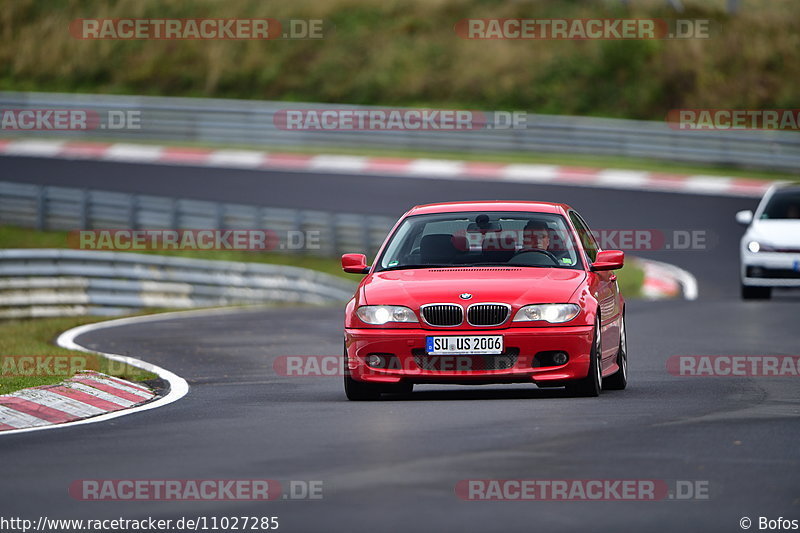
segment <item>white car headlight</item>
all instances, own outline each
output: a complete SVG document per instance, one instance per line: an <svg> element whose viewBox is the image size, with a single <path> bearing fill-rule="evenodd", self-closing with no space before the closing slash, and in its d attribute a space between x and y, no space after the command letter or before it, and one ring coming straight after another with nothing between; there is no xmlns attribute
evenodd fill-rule
<svg viewBox="0 0 800 533"><path fill-rule="evenodd" d="M580 311L580 307L575 304L534 304L532 305L527 305L519 309L513 320L514 322L529 321L539 321L543 320L552 323L562 323L571 320L577 316Z"/></svg>
<svg viewBox="0 0 800 533"><path fill-rule="evenodd" d="M754 253L765 252L774 252L775 248L763 242L753 240L748 242L747 248L750 252Z"/></svg>
<svg viewBox="0 0 800 533"><path fill-rule="evenodd" d="M402 306L373 305L359 307L356 312L359 318L364 322L369 324L380 325L390 322L396 322L415 323L419 321L414 313L410 308Z"/></svg>

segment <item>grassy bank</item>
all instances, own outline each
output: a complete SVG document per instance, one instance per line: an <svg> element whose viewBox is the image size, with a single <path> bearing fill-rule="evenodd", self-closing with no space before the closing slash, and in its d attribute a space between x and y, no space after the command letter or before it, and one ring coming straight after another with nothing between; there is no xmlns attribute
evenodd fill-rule
<svg viewBox="0 0 800 533"><path fill-rule="evenodd" d="M352 0L236 1L158 2L154 0L51 2L20 0L4 5L0 46L0 89L223 97L391 105L419 105L492 109L521 109L543 113L590 115L662 120L670 108L797 108L800 62L795 61L800 44L800 4L794 0L743 3L736 16L726 13L726 0L682 0L687 9L679 15L663 0L588 2L557 0L537 2L506 2L498 0ZM71 37L68 24L78 18L134 18L320 18L336 28L320 40L82 40ZM454 24L463 18L614 18L710 19L710 39L545 41L515 40L466 40L455 35Z"/></svg>
<svg viewBox="0 0 800 533"><path fill-rule="evenodd" d="M72 369L80 367L91 369L133 381L141 381L158 377L153 374L128 365L83 352L63 349L55 345L55 338L65 330L84 324L105 320L99 317L64 317L52 318L13 320L0 320L0 394L7 394L16 390L35 386L55 384L73 375ZM32 371L31 359L24 359L24 356L36 356L41 365ZM53 358L53 362L45 362L47 357Z"/></svg>

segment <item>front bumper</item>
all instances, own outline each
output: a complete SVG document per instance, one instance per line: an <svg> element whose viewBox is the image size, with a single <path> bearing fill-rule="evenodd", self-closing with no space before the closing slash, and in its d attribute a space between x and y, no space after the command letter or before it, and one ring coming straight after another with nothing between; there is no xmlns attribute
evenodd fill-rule
<svg viewBox="0 0 800 533"><path fill-rule="evenodd" d="M800 254L792 253L762 252L754 253L743 250L741 260L741 280L743 285L750 286L775 287L800 287Z"/></svg>
<svg viewBox="0 0 800 533"><path fill-rule="evenodd" d="M572 380L584 378L588 373L593 336L593 326L578 326L492 329L488 330L437 330L417 328L345 329L348 372L357 381L384 383L410 382L415 383L456 383L465 384L531 382L544 386L558 386ZM448 335L503 335L505 353L497 356L429 356L425 354L426 337ZM567 364L555 366L541 366L542 357L536 353L562 351L568 354ZM384 369L367 366L366 358L371 355L378 355L393 362Z"/></svg>

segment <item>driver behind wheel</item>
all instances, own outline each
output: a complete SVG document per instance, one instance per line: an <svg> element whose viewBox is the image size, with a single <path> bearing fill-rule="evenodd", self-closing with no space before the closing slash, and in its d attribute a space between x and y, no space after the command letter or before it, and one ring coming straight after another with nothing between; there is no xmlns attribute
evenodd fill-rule
<svg viewBox="0 0 800 533"><path fill-rule="evenodd" d="M547 252L554 257L561 264L572 264L572 260L564 245L559 245L561 240L558 237L557 232L550 228L547 223L541 220L529 220L524 227L522 234L523 236L521 249L517 252L520 254L531 251L541 250Z"/></svg>
<svg viewBox="0 0 800 533"><path fill-rule="evenodd" d="M549 251L550 243L550 232L549 228L545 222L537 220L529 220L526 224L523 230L523 234L522 247L520 251L537 250L542 250Z"/></svg>

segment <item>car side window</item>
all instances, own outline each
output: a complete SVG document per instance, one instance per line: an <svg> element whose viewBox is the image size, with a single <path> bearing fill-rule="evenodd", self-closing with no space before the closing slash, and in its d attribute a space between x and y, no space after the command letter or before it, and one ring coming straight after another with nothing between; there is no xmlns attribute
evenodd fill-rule
<svg viewBox="0 0 800 533"><path fill-rule="evenodd" d="M582 244L591 262L595 262L599 247L594 237L581 217L575 212L570 212L569 216L578 234Z"/></svg>

